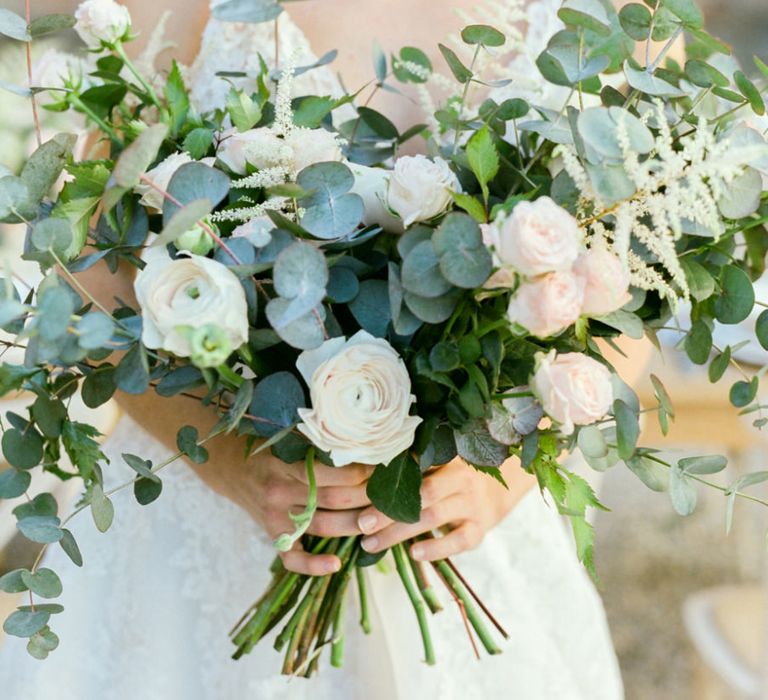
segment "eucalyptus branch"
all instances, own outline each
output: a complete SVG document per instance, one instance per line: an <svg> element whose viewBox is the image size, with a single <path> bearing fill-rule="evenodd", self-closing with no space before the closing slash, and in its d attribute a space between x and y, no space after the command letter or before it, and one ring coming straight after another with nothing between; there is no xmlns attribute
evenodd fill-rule
<svg viewBox="0 0 768 700"><path fill-rule="evenodd" d="M652 64L647 67L647 73L653 74L666 56L669 51L679 38L683 31L683 26L678 26L678 27L665 45L661 50Z"/></svg>
<svg viewBox="0 0 768 700"><path fill-rule="evenodd" d="M30 99L34 123L36 140L39 148L42 144L42 140L40 123L35 92L32 89L33 84L32 63L32 38L25 42L26 65L27 71L28 85L30 89ZM25 20L28 29L31 23L31 0L25 0Z"/></svg>
<svg viewBox="0 0 768 700"><path fill-rule="evenodd" d="M715 489L727 495L736 494L736 496L768 507L768 501L742 492L738 490L734 491L729 487L724 487L694 474L686 473L686 476L702 484ZM668 462L651 454L645 454L644 457L653 462L671 469L672 465Z"/></svg>

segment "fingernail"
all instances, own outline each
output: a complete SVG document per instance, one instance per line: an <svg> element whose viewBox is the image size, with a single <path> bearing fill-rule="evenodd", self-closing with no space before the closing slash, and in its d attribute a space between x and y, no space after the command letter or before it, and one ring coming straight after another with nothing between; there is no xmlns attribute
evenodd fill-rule
<svg viewBox="0 0 768 700"><path fill-rule="evenodd" d="M362 548L368 552L373 552L377 549L378 543L378 537L369 537L362 540L361 544Z"/></svg>
<svg viewBox="0 0 768 700"><path fill-rule="evenodd" d="M419 545L414 545L410 551L411 557L416 560L421 560L424 556L424 548Z"/></svg>
<svg viewBox="0 0 768 700"><path fill-rule="evenodd" d="M325 572L329 574L339 572L341 563L337 560L333 561L326 562L323 568Z"/></svg>
<svg viewBox="0 0 768 700"><path fill-rule="evenodd" d="M368 533L374 530L376 526L378 520L375 515L369 514L359 518L358 523L359 529L364 533Z"/></svg>

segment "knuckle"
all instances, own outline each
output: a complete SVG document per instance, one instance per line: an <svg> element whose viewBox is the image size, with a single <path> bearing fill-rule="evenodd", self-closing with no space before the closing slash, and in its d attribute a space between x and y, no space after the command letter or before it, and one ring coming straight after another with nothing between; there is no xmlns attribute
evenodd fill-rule
<svg viewBox="0 0 768 700"><path fill-rule="evenodd" d="M423 500L428 502L432 502L436 499L437 495L437 486L436 482L434 478L429 478L424 481L422 488L422 496Z"/></svg>
<svg viewBox="0 0 768 700"><path fill-rule="evenodd" d="M342 490L338 489L330 488L325 494L323 499L327 508L335 510L339 510L345 508L349 505L349 498Z"/></svg>
<svg viewBox="0 0 768 700"><path fill-rule="evenodd" d="M262 489L263 495L270 503L281 500L285 493L285 488L283 484L279 479L271 478L265 482Z"/></svg>

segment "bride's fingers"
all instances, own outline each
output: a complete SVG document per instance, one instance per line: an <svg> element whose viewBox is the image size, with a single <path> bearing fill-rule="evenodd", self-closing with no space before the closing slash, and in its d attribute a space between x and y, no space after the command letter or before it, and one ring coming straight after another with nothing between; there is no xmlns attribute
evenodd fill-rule
<svg viewBox="0 0 768 700"><path fill-rule="evenodd" d="M363 549L371 553L375 553L387 549L400 542L430 531L448 523L464 520L467 515L467 500L460 494L455 494L423 510L419 522L411 524L407 523L395 522L377 533L363 539L361 543Z"/></svg>
<svg viewBox="0 0 768 700"><path fill-rule="evenodd" d="M424 479L421 489L422 509L427 509L450 496L461 492L462 482L454 477L447 471L436 471ZM395 522L372 506L362 511L358 519L358 527L363 534L372 535L391 525Z"/></svg>
<svg viewBox="0 0 768 700"><path fill-rule="evenodd" d="M316 461L314 467L315 476L318 486L355 486L366 482L375 468L367 465L355 464L340 467L330 467ZM304 463L296 463L285 466L285 470L295 479L304 484L308 483Z"/></svg>
<svg viewBox="0 0 768 700"><path fill-rule="evenodd" d="M313 576L320 576L334 573L340 570L341 566L341 562L339 558L334 555L315 555L305 552L297 542L292 550L279 554L286 569L298 573Z"/></svg>
<svg viewBox="0 0 768 700"><path fill-rule="evenodd" d="M448 558L477 547L481 542L484 534L481 527L475 521L466 521L443 537L437 537L417 542L411 546L410 553L413 559L421 561L435 561Z"/></svg>
<svg viewBox="0 0 768 700"><path fill-rule="evenodd" d="M336 486L322 487L318 489L318 507L331 510L346 510L362 508L370 505L370 501L366 493L366 486L363 484L356 486Z"/></svg>
<svg viewBox="0 0 768 700"><path fill-rule="evenodd" d="M308 533L322 537L346 537L360 534L357 524L358 511L354 510L341 511L325 510L317 510L308 529Z"/></svg>

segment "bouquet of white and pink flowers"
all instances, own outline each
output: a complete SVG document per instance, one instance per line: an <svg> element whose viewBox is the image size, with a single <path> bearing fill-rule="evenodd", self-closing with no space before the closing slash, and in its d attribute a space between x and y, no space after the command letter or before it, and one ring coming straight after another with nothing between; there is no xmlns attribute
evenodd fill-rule
<svg viewBox="0 0 768 700"><path fill-rule="evenodd" d="M708 57L729 49L706 33L693 0L662 0L625 6L619 14L602 0L566 0L559 14L565 25L536 61L543 80L566 89L566 99L556 110L511 96L509 80L486 81L483 71L506 40L493 26L469 25L461 35L474 60L440 47L458 88L429 117L432 123L400 132L388 117L364 105L342 120L354 99L294 94L295 64L249 76L246 87L231 87L224 110L195 112L178 65L159 90L132 64L122 45L132 37L126 10L110 0L88 0L78 9L76 29L98 57L87 84L72 76L47 107L83 112L110 147L104 159L76 161L73 136L61 135L41 145L18 175L0 176L0 221L27 223L25 258L40 262L44 280L22 298L8 269L0 297L0 324L15 337L2 343L25 348L25 362L0 366L0 394L26 390L35 395L27 415L8 413L1 446L10 468L0 474L0 499L23 498L36 471L83 479L84 494L75 514L89 507L99 530L108 530L113 515L95 428L70 419L67 400L79 390L87 407L99 407L117 392L188 396L221 417L209 436L188 425L178 431L178 453L159 465L126 453L136 499L144 506L161 496L161 470L177 458L206 462L206 442L236 431L251 454L268 449L285 463L305 462L308 505L274 547L285 552L300 540L307 551L339 556L340 571L315 578L287 571L276 558L271 586L231 632L238 658L281 623L276 647L286 651L283 672L312 674L326 644L336 665L342 662L346 592L352 580L359 586L365 627L367 591L362 570L385 555L365 552L358 536L339 539L306 535L316 507L315 460L341 468L354 462L376 466L366 488L371 504L396 521L417 522L422 515L422 474L458 458L505 485L500 466L515 457L572 523L579 557L593 571L589 507L602 507L587 482L566 468L560 456L576 449L600 472L623 461L650 488L669 488L673 506L684 516L696 506L695 483L725 467L724 457L702 456L667 464L655 450L638 446L640 404L600 351L621 335L653 338L684 302L691 305L692 327L680 330L683 350L717 382L731 360L732 349L713 347L712 328L744 321L756 305L753 283L765 270L768 211L762 176L768 174L768 143L752 120L766 111L762 91L737 68L726 75ZM440 609L431 573L445 584L489 654L500 652L483 615L505 634L449 559L428 566L414 557L413 542L392 547L395 565L418 617L428 664L435 660L426 611ZM16 507L19 532L37 544L59 543L78 566L80 551L48 494ZM44 658L57 644L48 622L61 607L33 601L7 618L5 632L29 639L29 653ZM375 90L397 79L428 91L435 68L419 48L407 47L390 59L375 52ZM104 306L77 277L95 264L114 270L122 263L136 267L135 298ZM54 599L62 592L59 577L38 564L0 577L0 589ZM26 42L40 30L73 25L74 20L56 15L30 24L1 16L0 32ZM732 386L731 402L745 412L759 411L757 375ZM655 61L640 65L632 57L636 43L669 41ZM688 35L690 60L682 66L664 56L680 35ZM653 377L663 429L675 415L665 388ZM417 136L426 138L430 156L399 156L400 145ZM748 486L768 477L762 471L726 488L731 502ZM493 90L480 104L469 104L469 87L487 83ZM768 349L768 313L761 314L754 332ZM712 119L700 117L696 109L710 97L720 106ZM57 464L65 453L77 471L65 471ZM68 176L55 197L50 193L63 171ZM471 531L445 535L473 539Z"/></svg>

